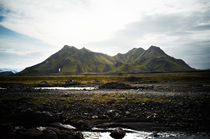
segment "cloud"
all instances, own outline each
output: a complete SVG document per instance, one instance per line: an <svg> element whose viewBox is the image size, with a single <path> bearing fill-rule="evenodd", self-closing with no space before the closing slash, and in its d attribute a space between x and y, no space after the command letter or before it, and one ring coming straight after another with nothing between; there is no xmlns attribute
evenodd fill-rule
<svg viewBox="0 0 210 139"><path fill-rule="evenodd" d="M1 23L1 25L19 33L39 39L51 44L56 45L62 45L66 43L75 44L80 44L84 43L88 41L98 40L102 40L111 36L113 32L123 27L124 24L131 22L135 19L133 12L124 12L125 4L119 7L117 2L112 3L112 1L101 1L89 0L85 1L69 0L60 0L62 1L54 0L49 0L43 1L39 0L35 1L29 1L19 0L15 1L7 0L2 2L2 4L5 9L9 9L10 12L4 13L5 19Z"/></svg>
<svg viewBox="0 0 210 139"><path fill-rule="evenodd" d="M7 11L2 15L6 18L1 22L1 25L19 33L42 40L50 44L57 45L62 45L67 43L72 44L76 44L81 45L88 42L98 41L102 41L111 38L113 33L122 29L128 24L135 22L142 18L146 15L153 15L167 13L174 13L187 12L191 10L196 8L198 5L195 0L187 0L178 4L175 0L171 0L169 3L167 0L141 0L143 1L135 0L132 1L128 0L114 0L116 1L108 0L54 0L35 0L37 1L29 0L28 1L22 0L2 0L0 4ZM188 4L189 7L183 6L184 4Z"/></svg>
<svg viewBox="0 0 210 139"><path fill-rule="evenodd" d="M146 49L151 45L155 45L159 46L168 53L174 57L183 59L189 64L193 67L198 68L205 69L210 67L201 63L208 63L209 59L210 43L210 17L209 19L210 12L208 9L204 10L199 11L195 11L187 14L173 13L168 13L157 15L149 15L142 17L139 21L126 25L124 29L120 30L115 33L114 37L108 40L90 43L89 45L93 47L103 45L104 47L104 51L110 51L109 46L113 45L114 51L112 51L112 55L115 55L116 53L121 51L126 52L134 47L142 47Z"/></svg>
<svg viewBox="0 0 210 139"><path fill-rule="evenodd" d="M66 44L73 45L80 48L84 46L92 50L113 55L119 52L124 53L133 48L134 47L142 47L146 49L151 45L157 45L164 49L167 53L179 58L182 58L192 65L198 68L203 68L202 63L193 65L193 59L198 57L198 55L208 55L206 50L192 56L190 49L192 49L196 52L198 49L202 50L209 49L208 44L203 44L202 42L209 42L210 28L210 2L207 0L187 0L183 1L171 0L113 0L40 0L14 0L0 0L0 25L13 31L23 35L35 39L24 41L26 39L13 37L12 39L5 35L4 36L3 41L1 38L1 50L5 53L15 53L19 55L25 55L34 53L39 54L42 58L47 57L47 49L57 50ZM203 56L202 60L205 62L207 57ZM185 53L180 55L181 48ZM43 43L34 43L39 40ZM8 38L12 41L9 45ZM22 45L17 47L17 43ZM25 53L21 53L22 49ZM199 44L199 46L193 44Z"/></svg>

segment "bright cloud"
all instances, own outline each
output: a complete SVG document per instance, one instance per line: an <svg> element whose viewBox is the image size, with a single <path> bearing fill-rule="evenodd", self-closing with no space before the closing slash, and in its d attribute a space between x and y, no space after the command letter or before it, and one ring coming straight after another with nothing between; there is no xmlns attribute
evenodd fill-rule
<svg viewBox="0 0 210 139"><path fill-rule="evenodd" d="M102 52L113 55L119 52L125 52L134 47L142 47L146 48L152 45L158 45L171 54L180 58L184 58L188 63L192 62L192 57L180 55L175 49L182 47L187 52L189 48L188 45L193 42L197 43L203 41L208 42L210 33L210 18L209 14L210 4L209 0L184 0L186 1L168 0L0 0L1 15L3 19L0 23L0 25L13 31L35 39L40 40L52 46L53 52L57 49L54 47L60 48L66 44L75 46L80 48L84 46L94 51ZM0 51L10 52L14 52L16 46L10 45L13 48L2 48ZM28 47L31 46L30 51L36 52L40 47L28 45ZM201 64L194 64L195 67L202 68ZM38 51L43 54L45 58L48 53ZM6 43L6 39L3 40L1 44ZM26 46L21 48L24 51ZM16 53L21 55L21 51ZM198 54L203 55L204 52ZM204 47L207 48L206 44Z"/></svg>
<svg viewBox="0 0 210 139"><path fill-rule="evenodd" d="M27 0L2 0L1 4L4 8L9 10L9 12L4 14L5 18L1 23L1 25L19 33L42 40L54 45L62 45L68 43L74 45L82 45L91 42L103 40L111 38L116 31L123 29L126 25L139 20L144 16L153 14L155 15L167 13L187 12L196 9L197 3L187 0L178 4L175 0L170 1L164 0L118 0L72 0ZM184 6L189 4L192 6Z"/></svg>

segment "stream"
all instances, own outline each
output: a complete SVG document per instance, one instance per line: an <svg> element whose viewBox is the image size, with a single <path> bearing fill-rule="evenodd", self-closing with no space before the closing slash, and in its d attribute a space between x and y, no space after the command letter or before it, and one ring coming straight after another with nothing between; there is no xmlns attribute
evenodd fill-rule
<svg viewBox="0 0 210 139"><path fill-rule="evenodd" d="M155 132L147 131L141 131L128 128L122 128L124 127L120 128L126 132L126 133L125 137L122 139L209 139L209 136L205 133L189 134L182 132L159 132L153 131ZM113 130L115 130L116 127L104 127L102 128L94 127L90 130L92 131L83 131L82 133L85 139L113 139L110 135ZM60 124L61 126L71 130L72 129L76 129L76 128L70 125L66 124ZM123 124L125 124L124 122Z"/></svg>
<svg viewBox="0 0 210 139"><path fill-rule="evenodd" d="M140 131L124 128L122 128L126 133L125 137L122 139L209 139L209 137L205 135L189 135L182 133L174 132L160 132L158 133L154 132L150 132ZM113 128L109 128L105 129L93 129L93 131L89 132L90 131L82 132L83 136L84 134L85 139L113 139L110 135L111 131L115 129Z"/></svg>

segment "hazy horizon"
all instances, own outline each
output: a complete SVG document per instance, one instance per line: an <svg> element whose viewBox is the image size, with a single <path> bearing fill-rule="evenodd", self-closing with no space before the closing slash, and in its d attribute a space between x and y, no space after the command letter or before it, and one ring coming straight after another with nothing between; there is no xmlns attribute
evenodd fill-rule
<svg viewBox="0 0 210 139"><path fill-rule="evenodd" d="M43 61L51 55L59 50L65 45L69 45L78 48L84 47L92 51L97 52L104 53L112 56L118 53L125 53L133 48L137 48L141 47L147 49L152 45L159 47L171 56L183 60L192 67L198 69L210 69L210 37L210 2L207 0L193 0L179 1L173 0L169 1L165 0L132 0L118 0L114 1L108 0L47 0L43 1L39 0L35 1L31 0L26 1L24 0L0 0L0 68L5 68L22 69L34 65Z"/></svg>

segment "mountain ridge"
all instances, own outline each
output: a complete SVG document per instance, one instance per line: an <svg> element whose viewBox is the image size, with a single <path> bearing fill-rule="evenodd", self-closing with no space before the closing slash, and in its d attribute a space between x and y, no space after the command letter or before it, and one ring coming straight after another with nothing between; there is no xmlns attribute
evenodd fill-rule
<svg viewBox="0 0 210 139"><path fill-rule="evenodd" d="M162 72L185 71L192 71L193 69L182 60L174 58L166 54L161 48L156 46L152 46L146 50L142 48L134 48L124 54L119 53L115 56L111 56L101 53L94 52L84 47L80 49L75 48L77 47L65 45L63 48L56 53L52 55L42 62L36 65L27 68L20 72L20 74L25 75L34 75L57 74L90 74L113 73L128 73L151 72Z"/></svg>
<svg viewBox="0 0 210 139"><path fill-rule="evenodd" d="M11 72L15 74L16 73L18 73L18 70L10 68L0 68L0 73L3 72Z"/></svg>

